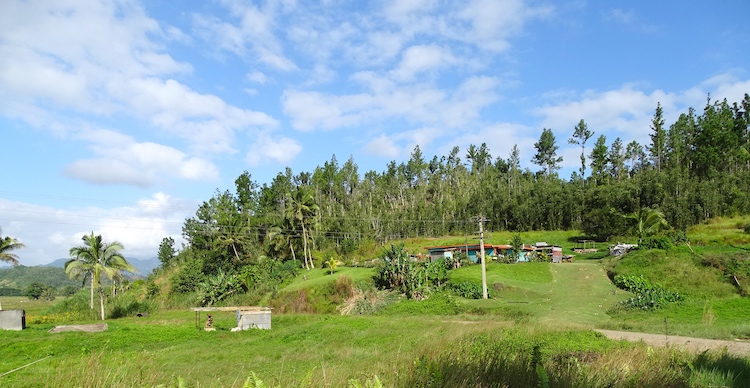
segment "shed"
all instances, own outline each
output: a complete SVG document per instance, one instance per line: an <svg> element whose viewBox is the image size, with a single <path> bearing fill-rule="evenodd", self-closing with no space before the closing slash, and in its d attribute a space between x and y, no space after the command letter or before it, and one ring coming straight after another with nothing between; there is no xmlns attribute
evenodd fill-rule
<svg viewBox="0 0 750 388"><path fill-rule="evenodd" d="M479 262L479 253L481 249L481 244L464 244L462 245L452 245L440 246L424 247L429 253L431 261L436 261L442 258L454 258L456 252L463 252L470 259L474 262ZM492 258L498 257L506 254L513 248L509 245L504 245L484 244L485 255Z"/></svg>

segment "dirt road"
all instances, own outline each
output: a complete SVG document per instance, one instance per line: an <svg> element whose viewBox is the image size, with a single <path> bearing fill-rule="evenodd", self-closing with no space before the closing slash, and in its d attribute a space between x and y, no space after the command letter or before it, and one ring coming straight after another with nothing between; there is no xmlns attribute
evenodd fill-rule
<svg viewBox="0 0 750 388"><path fill-rule="evenodd" d="M750 357L750 342L735 340L737 341L718 340L688 337L642 333L602 330L596 330L611 339L618 340L625 340L633 342L642 341L647 344L654 347L671 345L699 352L707 350L721 350L726 347L728 353L738 356L746 357Z"/></svg>

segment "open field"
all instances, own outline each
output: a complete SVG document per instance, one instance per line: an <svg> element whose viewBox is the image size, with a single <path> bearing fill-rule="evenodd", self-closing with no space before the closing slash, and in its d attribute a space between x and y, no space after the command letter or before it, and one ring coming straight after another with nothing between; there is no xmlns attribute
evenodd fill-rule
<svg viewBox="0 0 750 388"><path fill-rule="evenodd" d="M750 298L738 296L714 270L699 271L696 266L704 256L742 254L748 249L735 220L698 226L692 250L686 248L641 253L618 269L630 273L641 272L661 283L684 290L711 290L686 297L682 302L654 311L622 311L613 308L633 294L617 289L606 275L618 262L598 253L577 256L573 263L487 264L488 300L436 296L422 302L401 300L370 316L343 316L331 314L274 314L271 331L229 332L236 325L233 311L214 314L215 333L202 330L205 314L198 320L190 308L157 310L145 318L108 319L109 330L101 333L48 333L54 325L92 323L61 314L46 316L48 307L57 302L31 301L24 297L0 297L4 309L26 309L28 328L22 332L0 331L0 386L104 387L119 386L242 386L253 373L269 386L347 386L350 380L374 384L375 377L386 386L488 386L503 381L509 386L537 386L545 375L553 386L750 386L750 354L715 351L697 354L674 346L663 349L650 348L647 343L631 343L609 340L595 329L638 331L660 336L689 336L729 340L750 340ZM326 268L305 271L279 289L277 294L306 292L309 298L323 298L337 278L348 277L356 284L369 282L376 269L341 267L331 275ZM578 233L572 232L537 232L521 234L525 242L543 241L564 246L568 254ZM450 272L451 282L481 284L480 265L468 265ZM414 253L425 246L460 243L461 237L441 239L422 239L406 242L407 249ZM729 246L701 236L707 228L719 228L720 240L737 242ZM506 244L512 233L489 235L490 243Z"/></svg>

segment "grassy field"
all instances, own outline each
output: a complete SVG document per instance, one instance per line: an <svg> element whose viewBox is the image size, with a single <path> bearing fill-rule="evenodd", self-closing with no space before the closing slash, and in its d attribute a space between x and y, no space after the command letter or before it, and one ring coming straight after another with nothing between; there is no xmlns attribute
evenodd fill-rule
<svg viewBox="0 0 750 388"><path fill-rule="evenodd" d="M749 242L737 226L748 220L732 219L697 226L689 233L693 246L670 251L640 252L620 261L596 253L576 256L574 263L487 263L487 282L491 297L488 301L439 296L423 302L399 301L370 316L343 316L335 314L273 314L273 330L229 331L236 323L233 311L214 314L215 333L202 330L205 315L196 323L196 315L190 309L160 310L145 318L108 319L109 330L101 333L48 333L55 324L96 323L47 313L50 304L21 297L0 297L4 309L26 309L28 328L21 332L0 331L0 386L76 386L85 387L148 386L183 387L241 386L254 373L270 387L316 386L347 386L351 380L373 383L376 375L385 386L543 386L545 381L552 386L750 386L750 358L736 358L723 353L690 354L676 349L652 349L642 344L630 344L607 340L590 329L601 328L699 336L709 338L750 338L750 298L740 296L719 272L697 266L704 256L743 254ZM633 295L616 288L609 279L607 271L646 276L688 295L682 302L657 311L621 311L614 306ZM308 300L323 297L337 280L347 276L353 284L369 282L375 269L342 267L329 275L327 268L306 271L265 300L280 295L307 295ZM572 252L577 232L522 232L524 243L542 241L563 246L566 253ZM451 282L481 284L481 266L469 265L451 272ZM423 246L462 243L466 236L440 239L416 239L404 243L409 252L422 252ZM494 233L487 236L487 243L506 244L513 237L513 233Z"/></svg>

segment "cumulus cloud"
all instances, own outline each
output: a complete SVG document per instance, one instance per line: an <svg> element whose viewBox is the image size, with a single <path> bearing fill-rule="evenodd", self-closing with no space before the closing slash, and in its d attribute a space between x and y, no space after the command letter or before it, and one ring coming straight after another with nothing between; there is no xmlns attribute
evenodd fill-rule
<svg viewBox="0 0 750 388"><path fill-rule="evenodd" d="M586 121L588 128L599 134L606 134L609 143L617 137L637 140L643 144L648 141L648 135L651 130L649 126L659 102L664 110L664 118L667 123L674 122L681 113L686 113L689 107L699 109L704 105L709 94L712 100L720 100L726 98L730 101L740 101L750 88L750 80L743 80L730 73L724 73L710 78L691 88L682 91L670 92L659 90L645 91L632 84L625 85L618 89L605 91L596 91L590 90L577 94L566 91L559 93L550 93L546 96L554 99L554 103L535 109L534 113L542 118L541 126L553 129L555 133L572 134L574 126L582 119Z"/></svg>
<svg viewBox="0 0 750 388"><path fill-rule="evenodd" d="M255 166L270 162L286 165L292 160L302 151L303 147L295 140L287 137L281 137L277 139L273 139L269 134L261 134L253 145L251 146L246 155L246 159L249 164Z"/></svg>
<svg viewBox="0 0 750 388"><path fill-rule="evenodd" d="M481 109L496 101L498 97L494 90L498 84L498 80L492 77L472 77L464 81L454 90L443 90L428 84L420 84L397 87L390 81L371 74L359 76L373 86L369 92L349 95L329 95L317 92L286 91L282 99L285 114L291 117L294 128L304 131L320 129L333 129L399 118L421 125L433 125L438 123L447 127L454 127L463 125L479 116Z"/></svg>
<svg viewBox="0 0 750 388"><path fill-rule="evenodd" d="M373 139L366 144L364 148L364 151L372 155L393 159L401 156L402 150L387 134L381 134L381 135Z"/></svg>
<svg viewBox="0 0 750 388"><path fill-rule="evenodd" d="M119 2L62 0L50 3L43 1L0 1L0 86L0 113L20 118L41 127L75 128L80 121L90 121L116 114L123 114L145 120L157 128L185 139L197 152L234 152L232 145L237 131L277 126L277 121L266 114L232 106L215 95L200 93L170 77L188 74L194 70L190 64L178 62L164 51L163 42L186 41L185 35L173 26L161 26L147 15L137 2ZM58 110L54 115L45 114L52 110Z"/></svg>
<svg viewBox="0 0 750 388"><path fill-rule="evenodd" d="M192 157L174 148L150 142L136 142L128 136L109 130L82 130L76 137L91 142L90 150L98 157L87 159L83 159L75 161L66 167L64 172L67 176L94 184L128 184L143 187L149 187L163 179L176 178L191 180L215 180L219 177L218 169L209 161L196 157Z"/></svg>
<svg viewBox="0 0 750 388"><path fill-rule="evenodd" d="M396 159L408 157L417 145L423 152L427 148L437 139L444 135L445 131L437 127L424 127L416 129L391 134L381 133L377 136L369 140L363 147L363 151L368 154L390 159Z"/></svg>
<svg viewBox="0 0 750 388"><path fill-rule="evenodd" d="M92 232L102 235L106 241L121 241L125 247L124 255L129 258L149 259L156 256L160 242L165 237L173 237L178 247L182 244L181 227L185 218L191 216L195 208L195 203L157 192L150 197L141 199L136 203L123 204L111 207L93 205L82 208L63 211L54 208L0 198L0 217L4 220L2 233L18 238L27 247L17 251L22 265L30 266L48 263L58 259L67 257L70 248L81 244L81 237Z"/></svg>

